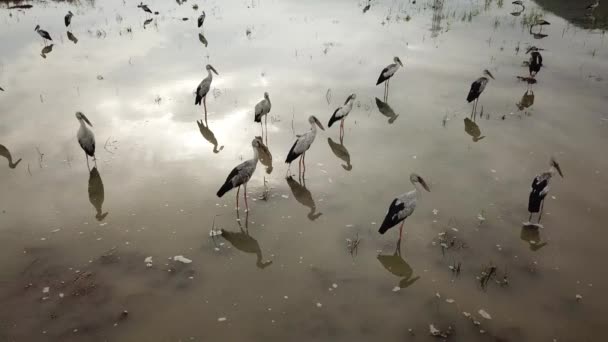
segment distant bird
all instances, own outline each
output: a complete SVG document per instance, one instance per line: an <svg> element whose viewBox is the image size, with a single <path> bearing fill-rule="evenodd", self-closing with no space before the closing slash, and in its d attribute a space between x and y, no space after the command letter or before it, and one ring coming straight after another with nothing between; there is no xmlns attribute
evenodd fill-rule
<svg viewBox="0 0 608 342"><path fill-rule="evenodd" d="M483 70L483 76L479 78L471 84L470 90L467 97L466 101L470 103L475 101L473 108L472 113L476 113L476 109L478 100L480 96L484 90L489 80L486 76L490 77L490 78L494 79L493 75L487 70Z"/></svg>
<svg viewBox="0 0 608 342"><path fill-rule="evenodd" d="M199 33L199 41L206 47L208 46L208 42L206 38L203 33Z"/></svg>
<svg viewBox="0 0 608 342"><path fill-rule="evenodd" d="M540 70L543 64L542 65L543 60L542 55L537 51L533 51L531 54L529 65L529 73L531 77L535 77L536 75Z"/></svg>
<svg viewBox="0 0 608 342"><path fill-rule="evenodd" d="M533 226L542 227L541 222L544 200L550 189L550 182L556 171L563 179L563 174L560 166L554 158L551 158L550 163L550 169L536 176L533 181L531 187L532 189L529 196L528 209L530 215L528 221L524 223L524 226ZM531 221L533 213L539 213L537 224L532 224Z"/></svg>
<svg viewBox="0 0 608 342"><path fill-rule="evenodd" d="M218 142L214 134L209 127L210 126L205 126L205 125L202 120L197 121L198 126L201 134L207 141L213 145L213 151L214 153L218 153L224 148L223 144L218 150Z"/></svg>
<svg viewBox="0 0 608 342"><path fill-rule="evenodd" d="M255 171L258 161L258 152L259 142L255 139L252 140L253 154L253 158L238 165L231 171L226 180L217 193L217 197L222 197L227 192L234 188L238 187L236 198L237 211L239 207L239 202L238 198L241 186L244 186L244 198L246 206L246 210L248 211L247 193L247 184Z"/></svg>
<svg viewBox="0 0 608 342"><path fill-rule="evenodd" d="M98 221L103 221L108 214L108 212L103 213L103 209L102 209L105 197L104 185L96 166L90 172L88 187L89 200L96 210L96 216L95 216Z"/></svg>
<svg viewBox="0 0 608 342"><path fill-rule="evenodd" d="M378 85L386 81L385 85L384 100L385 101L389 100L388 99L388 90L389 86L390 78L396 73L400 66L403 67L403 64L399 58L400 57L394 57L394 61L395 63L389 65L382 70L380 75L377 81L376 85Z"/></svg>
<svg viewBox="0 0 608 342"><path fill-rule="evenodd" d="M324 130L323 126L318 119L314 116L310 116L308 121L311 126L311 130L303 134L298 136L297 139L290 150L287 156L285 163L291 164L294 160L300 157L299 168L299 173L301 173L300 170L303 165L304 173L306 169L305 164L305 155L306 151L310 148L315 139L317 132L316 126Z"/></svg>
<svg viewBox="0 0 608 342"><path fill-rule="evenodd" d="M399 115L395 113L393 109L386 103L382 101L378 98L376 97L375 99L377 107L380 113L385 116L389 118L388 123L391 124L396 120Z"/></svg>
<svg viewBox="0 0 608 342"><path fill-rule="evenodd" d="M77 133L77 139L81 147L84 151L87 162L87 166L89 166L88 157L92 157L96 164L95 153L95 137L92 131L87 125L92 127L91 123L85 115L81 112L76 112L75 115L80 124L80 127Z"/></svg>
<svg viewBox="0 0 608 342"><path fill-rule="evenodd" d="M417 205L418 193L416 186L417 183L421 185L426 191L431 192L427 184L422 177L414 173L410 174L410 182L414 185L415 189L399 196L394 199L390 205L387 213L379 230L379 234L384 234L389 229L401 223L399 237L399 242L401 239L403 226L405 219L413 213Z"/></svg>
<svg viewBox="0 0 608 342"><path fill-rule="evenodd" d="M266 118L265 119L265 125L267 125L267 118L268 113L271 111L271 102L269 96L269 95L266 91L264 94L264 99L263 99L255 105L254 112L254 121L260 123L262 130L262 134L264 130L262 126L262 117ZM266 127L266 140L268 134L267 130L267 126Z"/></svg>
<svg viewBox="0 0 608 342"><path fill-rule="evenodd" d="M529 46L526 50L526 54L529 54L530 52L539 51L544 51L544 49L543 48L539 48L535 46Z"/></svg>
<svg viewBox="0 0 608 342"><path fill-rule="evenodd" d="M74 14L70 11L67 11L69 12L65 15L64 20L65 26L68 27L70 26L73 15Z"/></svg>
<svg viewBox="0 0 608 342"><path fill-rule="evenodd" d="M46 40L52 41L52 39L50 35L47 31L42 30L38 24L35 28L35 31L45 40L45 44L46 44Z"/></svg>
<svg viewBox="0 0 608 342"><path fill-rule="evenodd" d="M316 205L313 198L311 192L307 188L304 181L301 182L303 183L299 183L291 176L285 178L288 185L295 199L310 210L307 216L309 220L313 221L320 217L323 213L316 213Z"/></svg>
<svg viewBox="0 0 608 342"><path fill-rule="evenodd" d="M153 13L147 5L143 4L143 2L141 2L137 7L141 8L143 11L149 13L149 14L153 14Z"/></svg>
<svg viewBox="0 0 608 342"><path fill-rule="evenodd" d="M339 144L335 142L330 138L328 138L328 143L331 149L335 156L344 161L347 164L342 164L343 169L347 171L351 171L353 167L351 163L350 153L349 152L342 142Z"/></svg>
<svg viewBox="0 0 608 342"><path fill-rule="evenodd" d="M13 162L12 156L9 150L4 145L0 144L0 156L1 156L5 157L8 161L9 165L9 168L14 169L15 169L22 159L20 158L15 162Z"/></svg>
<svg viewBox="0 0 608 342"><path fill-rule="evenodd" d="M198 18L198 19L197 23L199 28L202 27L203 24L206 17L206 15L204 11L203 11L201 15Z"/></svg>
<svg viewBox="0 0 608 342"><path fill-rule="evenodd" d="M0 91L4 91L5 90L1 87L0 86Z"/></svg>
<svg viewBox="0 0 608 342"><path fill-rule="evenodd" d="M481 132L479 126L472 120L468 118L464 119L465 128L465 132L472 137L473 142L476 142L485 138L485 136L481 136Z"/></svg>
<svg viewBox="0 0 608 342"><path fill-rule="evenodd" d="M589 4L586 8L586 10L594 11L600 4L600 2L599 1L595 1L594 3Z"/></svg>
<svg viewBox="0 0 608 342"><path fill-rule="evenodd" d="M207 64L206 69L208 73L207 77L204 78L198 86L196 90L195 105L200 105L202 100L204 107L205 118L205 122L207 122L207 114L206 101L206 97L210 89L211 84L213 79L212 72L219 75L213 66Z"/></svg>
<svg viewBox="0 0 608 342"><path fill-rule="evenodd" d="M328 123L328 127L331 127L335 122L340 121L340 140L342 140L344 133L344 121L351 111L353 107L354 102L356 98L356 94L352 93L354 94L349 95L344 104L344 105L339 107L335 110Z"/></svg>
<svg viewBox="0 0 608 342"><path fill-rule="evenodd" d="M363 8L363 13L366 13L371 7L371 0L368 0L368 1L367 5Z"/></svg>

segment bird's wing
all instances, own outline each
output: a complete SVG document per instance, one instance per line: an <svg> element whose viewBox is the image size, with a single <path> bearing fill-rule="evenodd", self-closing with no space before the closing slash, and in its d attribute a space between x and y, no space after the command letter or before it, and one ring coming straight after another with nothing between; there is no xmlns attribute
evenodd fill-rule
<svg viewBox="0 0 608 342"><path fill-rule="evenodd" d="M471 102L477 98L480 94L483 89L481 89L482 83L480 79L477 80L471 84L471 87L467 97L467 102Z"/></svg>
<svg viewBox="0 0 608 342"><path fill-rule="evenodd" d="M296 140L288 153L285 163L290 163L294 160L300 155L295 152L295 149L298 143L300 138L298 136L298 139Z"/></svg>
<svg viewBox="0 0 608 342"><path fill-rule="evenodd" d="M404 219L400 219L399 213L404 210L405 206L403 202L399 198L395 198L391 203L389 207L388 211L378 231L383 235L386 231L394 226Z"/></svg>
<svg viewBox="0 0 608 342"><path fill-rule="evenodd" d="M539 195L542 197L545 197L548 193L550 189L550 186L547 184L542 191L541 191Z"/></svg>
<svg viewBox="0 0 608 342"><path fill-rule="evenodd" d="M341 119L340 112L340 110L344 107L338 107L333 113L328 123L328 127L330 127L337 121Z"/></svg>
<svg viewBox="0 0 608 342"><path fill-rule="evenodd" d="M198 18L198 27L201 27L203 25L204 21L204 16L202 15L201 14Z"/></svg>
<svg viewBox="0 0 608 342"><path fill-rule="evenodd" d="M383 82L387 79L391 77L394 72L389 75L387 75L388 72L392 65L389 65L382 70L378 79L376 85L378 85Z"/></svg>

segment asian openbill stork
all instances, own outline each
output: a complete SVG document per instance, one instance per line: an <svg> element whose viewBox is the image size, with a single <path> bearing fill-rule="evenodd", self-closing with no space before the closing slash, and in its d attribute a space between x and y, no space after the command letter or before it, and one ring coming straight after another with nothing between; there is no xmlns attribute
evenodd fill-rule
<svg viewBox="0 0 608 342"><path fill-rule="evenodd" d="M46 46L46 40L52 41L52 39L50 35L47 31L41 29L39 25L38 24L35 28L35 31L44 39L44 43Z"/></svg>
<svg viewBox="0 0 608 342"><path fill-rule="evenodd" d="M14 169L15 169L22 159L20 158L15 162L13 162L13 159L11 154L9 150L4 145L0 144L0 156L1 156L5 157L8 161L9 165L9 168Z"/></svg>
<svg viewBox="0 0 608 342"><path fill-rule="evenodd" d="M95 150L95 138L94 134L88 126L92 127L91 123L85 115L81 112L76 112L75 115L80 124L80 127L77 133L77 139L81 147L85 153L88 168L90 169L88 159L89 156L92 157L96 165Z"/></svg>
<svg viewBox="0 0 608 342"><path fill-rule="evenodd" d="M140 2L140 3L137 7L141 8L143 11L149 13L149 14L153 14L153 13L150 9L146 4L143 4L143 2Z"/></svg>
<svg viewBox="0 0 608 342"><path fill-rule="evenodd" d="M205 119L205 123L207 123L207 114L206 101L206 97L209 91L212 82L213 76L212 72L219 75L213 66L207 64L206 69L208 73L207 77L204 78L198 86L196 90L195 105L200 105L202 101L204 108Z"/></svg>
<svg viewBox="0 0 608 342"><path fill-rule="evenodd" d="M467 97L467 102L471 103L471 102L475 101L473 107L472 114L476 113L476 109L479 97L484 90L489 80L488 77L494 79L493 75L487 69L483 71L483 76L479 78L471 84L470 90Z"/></svg>
<svg viewBox="0 0 608 342"><path fill-rule="evenodd" d="M384 101L386 102L388 99L388 92L389 88L390 78L396 73L400 66L403 67L403 64L399 58L400 57L394 57L394 63L389 65L382 70L380 75L377 81L376 86L384 82L385 82Z"/></svg>
<svg viewBox="0 0 608 342"><path fill-rule="evenodd" d="M285 163L289 163L289 167L287 171L289 173L290 166L293 161L299 157L300 157L299 166L299 175L303 175L306 169L305 166L305 155L306 151L310 148L315 139L317 132L316 126L324 130L323 126L318 119L314 116L310 116L308 121L311 126L311 130L301 135L297 136L297 139L290 150L286 158ZM302 171L302 166L303 168L303 174Z"/></svg>
<svg viewBox="0 0 608 342"><path fill-rule="evenodd" d="M554 158L551 158L549 170L538 175L534 178L531 187L531 191L529 196L528 209L530 215L528 221L524 223L524 226L542 227L541 222L544 200L550 189L550 185L549 184L556 171L563 179L563 174L560 166ZM537 224L532 224L531 221L533 213L539 213Z"/></svg>
<svg viewBox="0 0 608 342"><path fill-rule="evenodd" d="M269 95L266 91L264 94L264 99L263 99L255 105L254 112L254 121L260 123L262 130L262 136L265 128L262 127L262 117L266 118L265 119L266 131L266 143L268 143L267 120L267 115L271 109L271 103Z"/></svg>
<svg viewBox="0 0 608 342"><path fill-rule="evenodd" d="M542 55L537 51L533 51L530 58L529 65L529 73L531 77L535 77L540 70L543 65L542 63L543 61Z"/></svg>
<svg viewBox="0 0 608 342"><path fill-rule="evenodd" d="M258 161L258 151L259 143L257 139L253 139L251 143L253 148L253 158L238 165L231 171L226 180L217 193L217 197L222 197L227 192L234 188L238 187L236 198L237 212L239 208L239 199L238 199L241 186L244 186L244 200L246 205L246 209L248 212L247 191L247 184L255 171Z"/></svg>
<svg viewBox="0 0 608 342"><path fill-rule="evenodd" d="M402 232L404 220L412 214L416 208L418 197L418 189L415 187L418 182L427 192L431 192L427 184L422 177L414 173L410 174L410 182L414 185L414 189L395 198L390 205L387 213L379 230L379 234L384 234L389 229L401 223L400 227L399 240L400 241L402 237Z"/></svg>
<svg viewBox="0 0 608 342"><path fill-rule="evenodd" d="M206 17L205 11L202 11L202 13L198 18L197 23L199 28L202 27L203 24Z"/></svg>
<svg viewBox="0 0 608 342"><path fill-rule="evenodd" d="M74 14L70 11L67 11L69 12L65 15L64 20L65 26L68 27L70 26L73 15Z"/></svg>
<svg viewBox="0 0 608 342"><path fill-rule="evenodd" d="M352 93L354 94L349 95L344 104L344 105L337 108L332 115L328 123L328 127L331 127L335 122L340 121L340 141L344 140L343 139L344 133L344 121L351 111L353 107L354 102L356 98L356 94Z"/></svg>

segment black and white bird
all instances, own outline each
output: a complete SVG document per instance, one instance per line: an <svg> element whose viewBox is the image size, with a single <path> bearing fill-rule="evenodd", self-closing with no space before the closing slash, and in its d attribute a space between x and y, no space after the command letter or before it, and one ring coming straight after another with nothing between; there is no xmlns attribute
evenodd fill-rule
<svg viewBox="0 0 608 342"><path fill-rule="evenodd" d="M88 157L92 157L96 164L95 153L95 137L93 132L88 126L92 127L91 123L85 115L81 112L76 112L75 115L80 124L80 127L77 133L77 139L79 144L85 153L85 155L87 162L87 166L89 166Z"/></svg>
<svg viewBox="0 0 608 342"><path fill-rule="evenodd" d="M589 4L586 8L586 10L593 11L600 5L600 2L599 1L595 1L594 3Z"/></svg>
<svg viewBox="0 0 608 342"><path fill-rule="evenodd" d="M244 186L244 198L246 206L246 210L248 211L247 193L247 183L255 172L258 161L258 151L259 143L257 139L253 139L251 144L253 148L253 158L238 165L231 171L226 180L217 193L217 197L222 197L227 192L234 188L238 188L236 196L237 211L239 207L239 199L238 199L241 186Z"/></svg>
<svg viewBox="0 0 608 342"><path fill-rule="evenodd" d="M213 75L212 72L219 75L213 66L207 64L206 69L208 73L207 77L204 78L198 86L196 90L195 97L195 105L200 105L202 101L204 108L205 120L205 124L207 121L207 114L206 101L206 97L210 89L211 84L213 79Z"/></svg>
<svg viewBox="0 0 608 342"><path fill-rule="evenodd" d="M332 115L328 123L328 127L331 127L335 122L340 121L340 140L342 141L344 133L344 121L351 111L353 107L356 98L356 94L352 93L354 94L349 95L344 104L344 105L337 108Z"/></svg>
<svg viewBox="0 0 608 342"><path fill-rule="evenodd" d="M389 65L382 70L380 75L377 81L376 86L386 81L385 86L384 99L385 103L388 99L388 90L389 86L390 78L396 73L400 66L403 67L403 64L399 58L400 57L394 57L394 63Z"/></svg>
<svg viewBox="0 0 608 342"><path fill-rule="evenodd" d="M146 4L143 4L143 2L140 2L140 3L137 7L141 8L143 11L149 13L149 14L153 14L153 13L150 9Z"/></svg>
<svg viewBox="0 0 608 342"><path fill-rule="evenodd" d="M324 130L323 126L318 119L314 116L310 116L308 121L311 126L310 131L298 136L295 142L287 155L285 163L291 164L294 160L300 157L299 166L299 173L301 173L302 166L305 174L305 154L311 146L315 139L317 132L317 126L323 130Z"/></svg>
<svg viewBox="0 0 608 342"><path fill-rule="evenodd" d="M538 227L542 228L541 222L544 200L550 189L550 182L556 171L563 179L563 174L560 166L554 158L551 158L549 170L538 175L534 178L531 187L531 191L529 196L528 209L529 213L530 213L528 221L523 223L524 226ZM531 221L533 213L539 213L537 224L532 224Z"/></svg>
<svg viewBox="0 0 608 342"><path fill-rule="evenodd" d="M69 12L65 15L64 20L65 26L68 27L70 26L73 15L74 14L70 11L67 11Z"/></svg>
<svg viewBox="0 0 608 342"><path fill-rule="evenodd" d="M15 169L22 159L20 158L15 162L13 162L13 159L11 154L9 150L4 145L0 144L0 156L1 156L5 157L8 161L9 165L9 168L14 169Z"/></svg>
<svg viewBox="0 0 608 342"><path fill-rule="evenodd" d="M204 11L202 11L202 13L198 18L197 22L199 29L204 23L204 21L206 17L206 15Z"/></svg>
<svg viewBox="0 0 608 342"><path fill-rule="evenodd" d="M471 84L470 90L467 97L466 101L470 103L475 101L473 108L472 113L476 113L476 109L478 100L480 96L484 90L489 80L488 77L495 79L489 70L483 70L483 76L479 78Z"/></svg>
<svg viewBox="0 0 608 342"><path fill-rule="evenodd" d="M262 121L262 117L266 118L265 119L265 126L266 124L267 125L267 114L270 112L271 108L271 102L269 96L269 95L266 91L264 94L264 99L263 99L255 105L254 112L254 120L255 122L259 122L262 128L262 134L263 132ZM267 136L268 132L266 132L266 138L267 140ZM267 126L266 127L266 131L267 130Z"/></svg>
<svg viewBox="0 0 608 342"><path fill-rule="evenodd" d="M46 44L46 40L52 41L52 39L50 35L47 31L41 29L39 25L38 24L35 28L35 31L45 40L45 44Z"/></svg>
<svg viewBox="0 0 608 342"><path fill-rule="evenodd" d="M379 230L379 234L384 234L389 229L401 223L399 237L399 241L401 240L404 221L408 217L413 213L416 207L419 194L416 184L420 184L425 191L430 192L430 190L427 184L422 177L414 173L410 174L410 182L414 185L414 189L395 198L390 205L387 213Z"/></svg>
<svg viewBox="0 0 608 342"><path fill-rule="evenodd" d="M529 65L529 73L531 77L535 77L540 70L543 65L543 59L541 54L537 51L533 51L530 58Z"/></svg>

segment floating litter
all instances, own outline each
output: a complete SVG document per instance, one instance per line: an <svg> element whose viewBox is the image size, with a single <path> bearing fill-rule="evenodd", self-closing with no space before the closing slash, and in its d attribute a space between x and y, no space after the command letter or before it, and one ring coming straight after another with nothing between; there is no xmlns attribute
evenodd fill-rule
<svg viewBox="0 0 608 342"><path fill-rule="evenodd" d="M484 319L491 320L492 318L490 314L483 309L480 309L478 312Z"/></svg>
<svg viewBox="0 0 608 342"><path fill-rule="evenodd" d="M174 256L173 259L174 261L178 261L184 263L184 264L188 264L192 262L193 261L181 255L176 255L178 256Z"/></svg>

